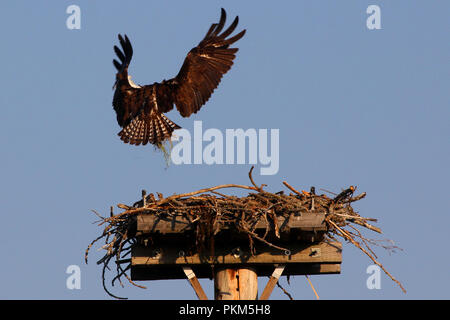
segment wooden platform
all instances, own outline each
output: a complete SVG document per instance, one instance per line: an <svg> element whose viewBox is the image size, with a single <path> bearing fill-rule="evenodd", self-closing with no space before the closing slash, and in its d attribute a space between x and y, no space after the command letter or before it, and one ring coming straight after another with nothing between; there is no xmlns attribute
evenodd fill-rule
<svg viewBox="0 0 450 320"><path fill-rule="evenodd" d="M191 266L198 278L212 278L212 272L211 265L220 266L238 267L243 265L255 269L259 276L269 276L273 271L274 266L284 264L286 268L284 274L294 275L333 274L340 273L340 265L342 261L342 246L340 242L329 243L321 242L320 243L289 245L289 252L281 252L277 249L260 245L256 246L256 253L253 257L247 248L233 246L216 248L215 255L211 258L202 257L198 254L187 255L182 247L171 245L163 246L156 249L149 247L137 247L133 250L131 262L131 279L138 280L179 279L185 279L181 266Z"/></svg>
<svg viewBox="0 0 450 320"><path fill-rule="evenodd" d="M342 245L338 242L327 243L322 240L327 229L324 221L325 213L310 213L277 217L277 227L279 231L279 237L272 236L269 241L288 250L282 251L254 239L255 252L253 256L250 252L248 237L226 228L215 235L214 252L199 254L197 248L193 247L195 240L193 233L192 222L182 216L172 216L168 217L143 214L138 215L136 219L136 235L140 242L132 249L131 266L131 280L145 280L186 279L182 267L190 266L198 278L212 278L214 267L225 267L238 268L244 266L252 268L257 272L258 276L270 276L277 265L285 265L284 275L292 275L335 274L340 273L340 267L342 260ZM268 228L273 230L274 224L260 219L254 226L255 233L262 235ZM150 236L152 241L147 240Z"/></svg>

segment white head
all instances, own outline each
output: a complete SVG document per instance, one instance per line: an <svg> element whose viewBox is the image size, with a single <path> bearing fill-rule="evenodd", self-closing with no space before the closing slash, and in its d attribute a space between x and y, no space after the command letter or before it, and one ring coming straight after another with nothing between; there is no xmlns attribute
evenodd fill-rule
<svg viewBox="0 0 450 320"><path fill-rule="evenodd" d="M131 87L136 88L140 88L142 87L138 85L133 82L130 75L128 75L128 81Z"/></svg>

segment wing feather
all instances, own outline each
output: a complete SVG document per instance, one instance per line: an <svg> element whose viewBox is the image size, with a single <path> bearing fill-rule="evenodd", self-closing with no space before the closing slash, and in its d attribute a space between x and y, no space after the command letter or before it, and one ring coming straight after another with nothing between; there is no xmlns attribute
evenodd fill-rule
<svg viewBox="0 0 450 320"><path fill-rule="evenodd" d="M211 36L216 37L222 30L225 24L226 18L226 12L222 7L221 10L221 16L219 22L214 30L214 31L211 35Z"/></svg>
<svg viewBox="0 0 450 320"><path fill-rule="evenodd" d="M125 57L124 53L122 53L122 51L116 46L114 46L114 50L116 54L122 63L122 64L124 63L126 58Z"/></svg>
<svg viewBox="0 0 450 320"><path fill-rule="evenodd" d="M137 98L137 91L131 85L129 81L128 68L133 55L133 51L131 43L129 39L126 35L123 36L119 34L118 38L121 48L114 46L114 50L119 60L113 59L113 64L117 70L116 77L116 81L115 85L116 89L113 100L113 107L116 112L119 125L123 127L130 123L139 113L141 106L135 102L141 100ZM133 94L129 95L124 92L132 92Z"/></svg>
<svg viewBox="0 0 450 320"><path fill-rule="evenodd" d="M225 9L221 9L221 14L219 22L211 25L206 34L199 44L188 53L182 66L177 76L168 81L173 90L173 100L178 110L183 117L187 117L196 112L206 103L219 84L223 75L232 67L238 48L229 48L229 46L243 37L245 30L230 38L226 39L235 29L239 20L237 16L231 25L226 30L222 32L225 25L226 17Z"/></svg>
<svg viewBox="0 0 450 320"><path fill-rule="evenodd" d="M219 37L223 39L229 36L235 29L237 26L239 21L239 17L237 16L232 23Z"/></svg>

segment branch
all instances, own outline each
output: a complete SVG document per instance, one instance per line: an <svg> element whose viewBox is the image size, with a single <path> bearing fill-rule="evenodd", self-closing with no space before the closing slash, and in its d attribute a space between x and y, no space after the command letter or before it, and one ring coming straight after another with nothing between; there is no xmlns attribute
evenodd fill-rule
<svg viewBox="0 0 450 320"><path fill-rule="evenodd" d="M404 293L406 293L406 291L400 282L393 277L384 267L384 266L375 259L370 253L360 246L361 245L352 238L346 231L342 229L335 223L329 219L325 220L331 225L337 230L338 230L342 237L348 240L354 245L367 255L370 259L384 271L391 279L393 281L399 286Z"/></svg>

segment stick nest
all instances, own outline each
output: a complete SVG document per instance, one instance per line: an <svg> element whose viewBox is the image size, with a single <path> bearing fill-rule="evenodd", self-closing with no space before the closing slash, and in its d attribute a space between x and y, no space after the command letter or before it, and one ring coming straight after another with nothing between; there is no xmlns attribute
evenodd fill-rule
<svg viewBox="0 0 450 320"><path fill-rule="evenodd" d="M124 211L114 215L112 206L110 217L104 217L92 210L101 220L95 222L104 227L102 234L91 242L85 252L85 262L87 263L90 248L99 240L104 239L105 243L100 249L107 251L97 264L103 264L102 275L102 283L105 291L114 298L125 299L112 294L106 286L105 276L106 270L111 270L110 265L112 259L115 265L116 273L111 282L112 287L118 281L123 288L122 277L124 277L134 286L146 288L132 281L127 272L131 267L130 252L138 242L136 235L136 217L140 214L150 214L163 217L183 216L188 219L194 228L196 247L199 253L208 251L214 254L214 238L223 228L231 228L248 237L250 252L254 252L253 243L257 241L285 252L287 249L269 240L280 238L280 230L276 222L278 216L324 213L327 230L325 234L326 238L336 240L336 236L344 239L362 251L377 265L405 292L404 287L378 261L372 246L380 246L390 251L400 249L389 240L376 240L365 238L358 229L365 228L381 234L381 230L368 222L377 222L377 219L363 217L353 210L351 204L365 197L365 192L355 196L356 187L352 186L343 190L338 194L330 193L334 196L317 195L313 186L308 193L306 190L298 191L284 180L283 185L291 192L287 194L283 191L272 193L264 190L265 185L257 186L252 177L253 166L248 174L252 186L231 184L221 185L183 194L176 194L165 198L159 193L146 195L144 190L141 200L130 206L122 204L116 206ZM246 189L251 191L246 197L229 196L217 191L226 188ZM255 233L254 225L261 219L272 224L273 228L267 229L263 235Z"/></svg>

